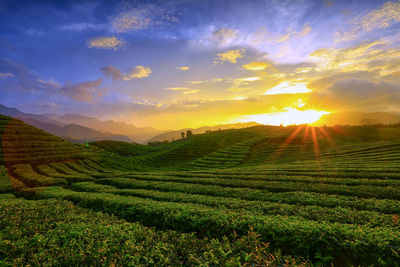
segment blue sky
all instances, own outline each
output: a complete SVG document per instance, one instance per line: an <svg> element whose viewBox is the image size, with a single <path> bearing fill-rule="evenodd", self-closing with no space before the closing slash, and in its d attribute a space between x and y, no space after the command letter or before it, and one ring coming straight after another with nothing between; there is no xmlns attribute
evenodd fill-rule
<svg viewBox="0 0 400 267"><path fill-rule="evenodd" d="M108 119L122 120L139 125L163 128L175 128L236 121L247 115L283 112L289 108L298 108L299 99L307 104L304 108L316 108L333 112L345 110L400 112L396 104L400 99L396 93L399 89L400 5L398 1L341 1L337 0L305 1L208 1L204 0L148 1L24 1L0 0L0 103L20 109L25 112L62 114L77 113ZM282 84L291 87L281 94L267 94L268 90L282 88ZM309 92L296 92L303 86L309 87Z"/></svg>

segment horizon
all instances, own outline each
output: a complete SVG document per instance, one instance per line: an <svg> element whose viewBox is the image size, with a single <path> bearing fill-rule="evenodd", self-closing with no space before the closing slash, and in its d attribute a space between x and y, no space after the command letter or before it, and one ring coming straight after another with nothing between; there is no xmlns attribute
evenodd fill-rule
<svg viewBox="0 0 400 267"><path fill-rule="evenodd" d="M115 2L95 1L73 2L35 1L18 2L3 0L0 4L0 104L33 114L74 114L127 123L140 127L152 127L163 131L227 124L254 122L269 125L287 125L300 124L323 125L322 115L383 112L396 115L400 113L400 68L398 61L400 50L400 1L342 1L337 0L313 1L217 1L121 1Z"/></svg>

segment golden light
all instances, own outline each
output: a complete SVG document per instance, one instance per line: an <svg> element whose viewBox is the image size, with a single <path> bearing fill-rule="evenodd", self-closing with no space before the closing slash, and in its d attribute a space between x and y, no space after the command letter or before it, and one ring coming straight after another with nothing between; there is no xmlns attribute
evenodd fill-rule
<svg viewBox="0 0 400 267"><path fill-rule="evenodd" d="M256 122L262 124L279 126L280 125L288 126L289 125L312 124L317 122L323 115L330 114L326 111L320 111L311 109L307 110L301 110L290 108L286 108L285 112L272 113L249 115L240 120L242 122Z"/></svg>
<svg viewBox="0 0 400 267"><path fill-rule="evenodd" d="M298 94L302 93L302 94L306 93L310 93L311 91L312 90L307 87L307 83L295 82L294 83L286 81L287 82L283 82L276 86L265 92L264 95L268 95L285 94Z"/></svg>
<svg viewBox="0 0 400 267"><path fill-rule="evenodd" d="M239 78L238 80L245 82L247 82L256 81L261 79L260 77L254 76L255 77L251 77Z"/></svg>
<svg viewBox="0 0 400 267"><path fill-rule="evenodd" d="M259 61L253 61L255 62L251 62L242 66L244 69L254 71L260 71L265 69L271 65L265 62Z"/></svg>

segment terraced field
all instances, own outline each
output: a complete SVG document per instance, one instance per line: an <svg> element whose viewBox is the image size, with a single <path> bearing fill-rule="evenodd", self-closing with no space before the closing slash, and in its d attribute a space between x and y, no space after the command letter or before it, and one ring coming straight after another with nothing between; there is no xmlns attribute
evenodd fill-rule
<svg viewBox="0 0 400 267"><path fill-rule="evenodd" d="M1 117L2 141L5 166L0 168L0 264L99 265L235 265L306 266L311 265L358 266L400 266L400 128L346 127L255 127L239 130L217 131L174 142L155 148L115 142L92 143L88 146L73 145L8 117Z"/></svg>

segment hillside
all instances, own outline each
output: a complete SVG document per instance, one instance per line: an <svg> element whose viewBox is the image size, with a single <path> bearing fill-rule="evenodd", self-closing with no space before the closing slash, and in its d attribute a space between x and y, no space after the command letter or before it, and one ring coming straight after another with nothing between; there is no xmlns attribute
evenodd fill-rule
<svg viewBox="0 0 400 267"><path fill-rule="evenodd" d="M198 128L192 129L194 128L186 128L178 130L165 132L148 139L146 143L150 142L163 141L168 140L168 141L181 139L181 133L184 131L185 135L188 130L192 131L193 134L202 134L206 132L207 131L215 131L229 129L238 129L245 128L253 126L258 125L258 124L254 122L250 122L248 123L224 124L213 126L206 126Z"/></svg>
<svg viewBox="0 0 400 267"><path fill-rule="evenodd" d="M84 145L75 145L12 118L1 115L0 126L4 167L0 168L0 223L11 221L17 222L8 228L0 241L0 256L9 255L3 263L18 265L32 261L31 255L35 255L35 261L40 264L74 262L94 263L102 259L106 263L128 264L133 262L151 264L194 265L202 264L231 265L235 262L252 265L263 264L281 265L289 260L294 266L325 265L345 266L358 264L369 265L379 262L387 266L396 266L400 259L400 232L398 216L400 212L400 127L347 126L325 127L294 126L288 127L257 126L241 129L222 130L194 136L155 147L123 142L100 141ZM96 248L83 258L78 247L67 244L81 243L82 237ZM58 241L62 232L69 232L65 237L68 253L60 253ZM31 226L22 237L14 234L27 225ZM126 258L121 249L137 258ZM200 252L200 248L212 251L213 255ZM33 252L38 249L45 249L42 255ZM45 242L36 242L38 233ZM154 253L149 248L164 247Z"/></svg>

